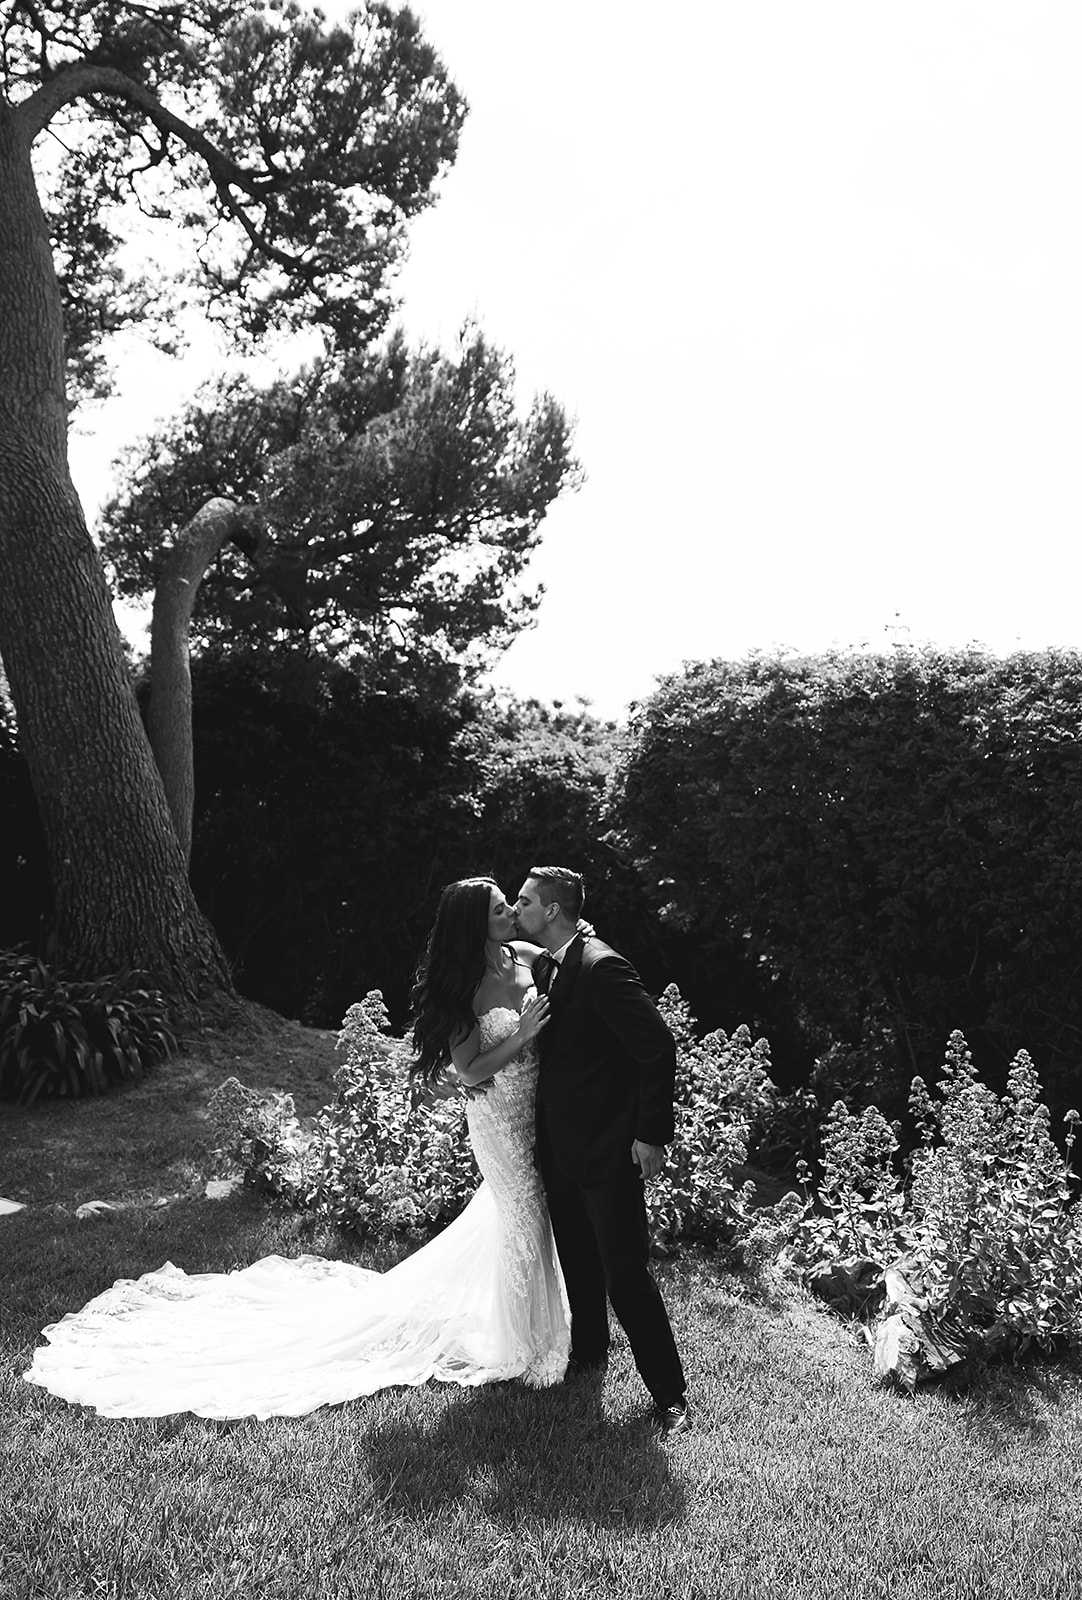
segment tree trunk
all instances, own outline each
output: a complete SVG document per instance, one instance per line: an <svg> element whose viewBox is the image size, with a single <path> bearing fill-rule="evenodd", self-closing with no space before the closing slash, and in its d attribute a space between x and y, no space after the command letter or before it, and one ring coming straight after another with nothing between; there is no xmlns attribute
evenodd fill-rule
<svg viewBox="0 0 1082 1600"><path fill-rule="evenodd" d="M137 967L174 998L233 993L228 967L214 935L194 900L158 772L139 718L100 560L91 540L68 470L61 311L47 227L34 184L28 138L16 109L0 104L0 646L45 833L55 894L57 960L84 976Z"/></svg>
<svg viewBox="0 0 1082 1600"><path fill-rule="evenodd" d="M255 512L221 496L208 501L185 526L165 556L155 589L152 617L150 695L148 730L151 746L163 783L185 862L190 862L194 789L192 741L192 700L189 645L189 625L196 593L209 564L227 540L233 539L250 551L257 541L250 536Z"/></svg>

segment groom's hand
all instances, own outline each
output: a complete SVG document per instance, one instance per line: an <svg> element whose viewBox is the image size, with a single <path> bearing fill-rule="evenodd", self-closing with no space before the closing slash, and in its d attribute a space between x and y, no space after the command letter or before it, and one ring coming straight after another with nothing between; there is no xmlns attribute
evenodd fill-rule
<svg viewBox="0 0 1082 1600"><path fill-rule="evenodd" d="M632 1162L639 1167L643 1180L653 1179L661 1172L665 1161L665 1147L648 1144L635 1139L632 1146Z"/></svg>

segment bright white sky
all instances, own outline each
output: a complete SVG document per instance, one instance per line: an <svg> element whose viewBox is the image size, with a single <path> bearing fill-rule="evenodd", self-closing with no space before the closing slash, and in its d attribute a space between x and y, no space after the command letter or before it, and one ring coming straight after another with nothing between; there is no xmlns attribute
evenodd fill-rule
<svg viewBox="0 0 1082 1600"><path fill-rule="evenodd" d="M816 0L689 0L668 9L636 0L422 0L424 28L472 105L456 165L435 208L418 223L401 285L406 331L450 345L467 316L515 357L525 395L547 388L575 415L586 486L551 512L532 573L547 589L536 629L511 646L494 680L541 699L588 697L599 714L614 715L686 659L742 656L752 649L980 642L997 651L1079 643L1082 392L1082 10L1075 0ZM75 474L91 510L106 490L101 463L150 419L143 386L102 410L72 451ZM159 375L154 392L166 410L202 376L191 362L174 383Z"/></svg>

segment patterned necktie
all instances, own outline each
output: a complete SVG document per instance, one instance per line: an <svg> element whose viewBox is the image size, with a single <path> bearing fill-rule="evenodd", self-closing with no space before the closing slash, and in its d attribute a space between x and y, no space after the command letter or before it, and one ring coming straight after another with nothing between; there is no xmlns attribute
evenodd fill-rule
<svg viewBox="0 0 1082 1600"><path fill-rule="evenodd" d="M559 963L547 952L543 952L537 959L533 970L533 974L538 992L543 995L548 993L554 977L559 968Z"/></svg>

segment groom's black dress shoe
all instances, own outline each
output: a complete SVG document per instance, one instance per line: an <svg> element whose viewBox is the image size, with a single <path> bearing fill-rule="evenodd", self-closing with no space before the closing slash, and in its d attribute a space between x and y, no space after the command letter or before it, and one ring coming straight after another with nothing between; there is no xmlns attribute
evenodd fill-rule
<svg viewBox="0 0 1082 1600"><path fill-rule="evenodd" d="M686 1401L681 1401L669 1406L656 1406L654 1412L654 1420L657 1433L662 1440L667 1440L677 1435L689 1432L691 1426Z"/></svg>

